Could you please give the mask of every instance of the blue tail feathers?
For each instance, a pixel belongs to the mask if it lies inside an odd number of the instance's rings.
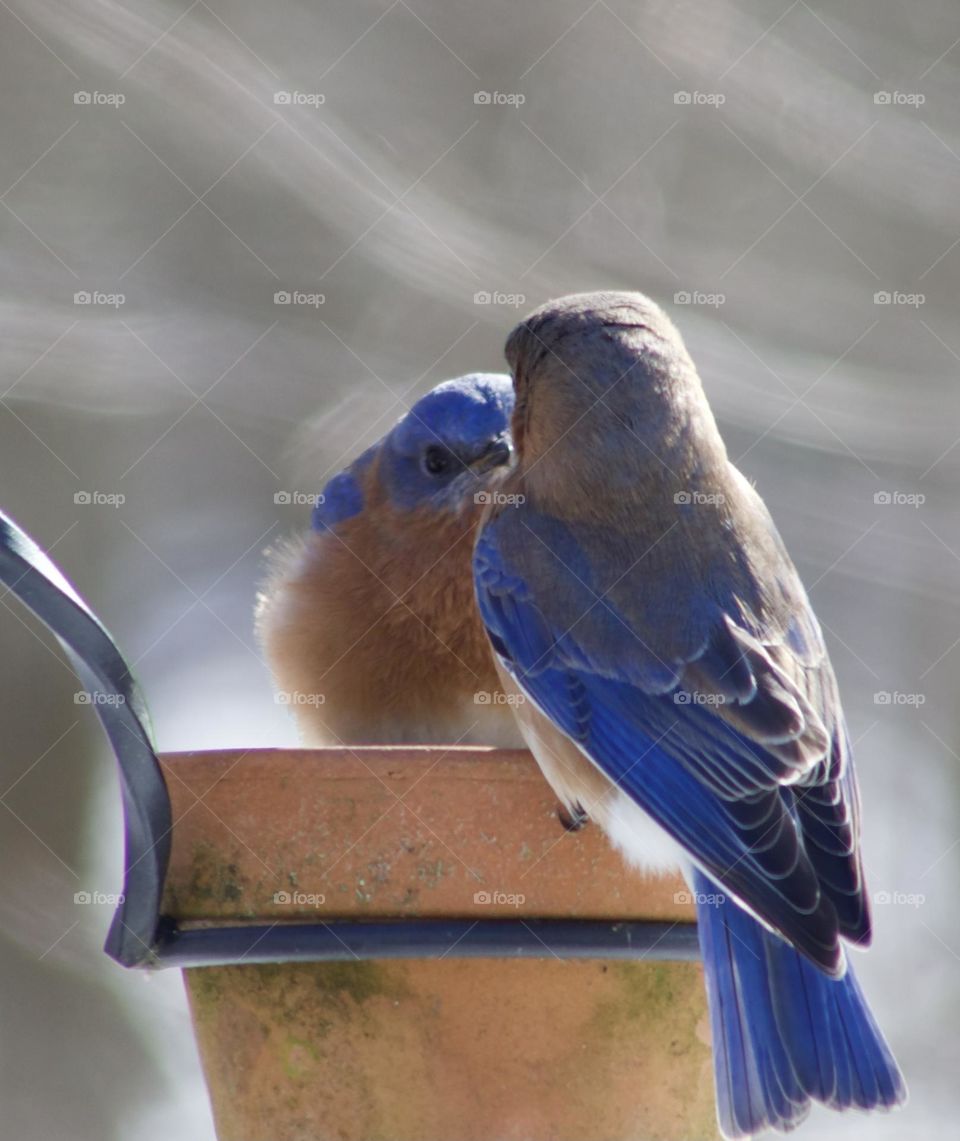
[[[780,938],[769,932],[698,871],[693,881],[697,899],[698,926],[711,1017],[718,1113],[722,1133],[731,1139],[770,1130],[791,1131],[807,1116],[812,1100],[838,1110],[891,1108],[906,1099],[903,1078],[874,1020],[850,966],[841,980],[830,978]]]

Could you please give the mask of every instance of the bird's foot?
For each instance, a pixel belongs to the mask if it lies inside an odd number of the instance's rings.
[[[575,832],[581,830],[589,821],[589,817],[580,804],[576,804],[569,810],[563,805],[558,806],[557,813],[559,821],[565,830],[569,832]]]

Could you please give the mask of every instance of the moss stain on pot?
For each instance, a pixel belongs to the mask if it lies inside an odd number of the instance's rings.
[[[439,859],[434,862],[418,865],[417,872],[417,880],[427,888],[436,888],[448,873],[444,866],[443,861]]]
[[[184,916],[194,916],[219,915],[225,911],[237,915],[237,904],[244,899],[245,887],[236,863],[223,863],[222,856],[213,845],[201,841],[193,848],[190,877],[185,892],[169,891],[168,909]]]
[[[348,994],[359,1007],[372,998],[382,996],[395,1000],[408,997],[410,993],[400,977],[392,974],[388,967],[377,962],[368,960],[353,962],[337,962],[317,964],[315,969],[314,986],[331,1001],[342,1001],[341,995]]]
[[[590,1135],[588,1121],[607,1136],[702,1141],[715,1136],[708,1047],[696,1034],[703,1010],[700,968],[690,963],[511,961],[401,961],[227,966],[187,971],[195,1020],[222,1141],[382,1141],[439,1136],[437,1090],[465,1123],[458,1141],[528,1136],[578,1140]],[[563,990],[567,996],[560,1009],[542,1000]]]
[[[320,1059],[319,1051],[309,1040],[293,1037],[286,1042],[284,1061],[283,1065],[286,1076],[292,1080],[301,1080],[313,1074]]]
[[[714,1136],[716,1128],[709,1043],[704,1042],[698,1032],[703,1015],[702,973],[698,965],[686,963],[611,962],[603,968],[603,973],[612,979],[617,989],[616,997],[597,1003],[588,1034],[589,1039],[602,1047],[608,1059],[596,1058],[600,1070],[620,1052],[623,1046],[640,1038],[656,1042],[658,1051],[683,1065],[658,1067],[658,1087],[654,1092],[644,1083],[645,1096],[662,1102],[666,1113],[668,1105],[684,1106],[685,1133],[676,1119],[664,1133],[650,1132],[649,1141],[659,1141],[659,1137],[684,1138],[695,1141]],[[699,1075],[699,1080],[691,1084],[691,1072]]]

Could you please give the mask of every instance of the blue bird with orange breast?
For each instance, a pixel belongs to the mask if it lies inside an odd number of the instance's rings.
[[[440,384],[414,404],[389,433],[328,482],[314,509],[310,533],[276,552],[257,606],[257,632],[281,695],[295,714],[304,740],[311,745],[403,743],[522,745],[511,711],[497,697],[498,682],[473,596],[471,551],[489,473],[512,458],[509,429],[514,394],[509,376],[473,374]]]
[[[712,1029],[719,1123],[728,1138],[796,1127],[816,1100],[836,1109],[893,1107],[905,1099],[904,1081],[858,986],[844,946],[867,947],[872,933],[860,852],[857,784],[834,673],[804,588],[760,497],[730,462],[692,362],[674,326],[655,304],[636,292],[569,296],[540,308],[512,332],[506,347],[517,393],[512,430],[517,459],[482,521],[473,561],[478,601],[505,687],[526,697],[514,707],[526,739],[561,800],[597,821],[634,866],[650,869],[684,868],[695,896]]]

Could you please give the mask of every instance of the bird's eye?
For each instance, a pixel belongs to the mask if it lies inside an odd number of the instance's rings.
[[[431,445],[425,449],[422,461],[424,471],[432,475],[444,474],[452,468],[452,456],[445,448],[435,445]]]

